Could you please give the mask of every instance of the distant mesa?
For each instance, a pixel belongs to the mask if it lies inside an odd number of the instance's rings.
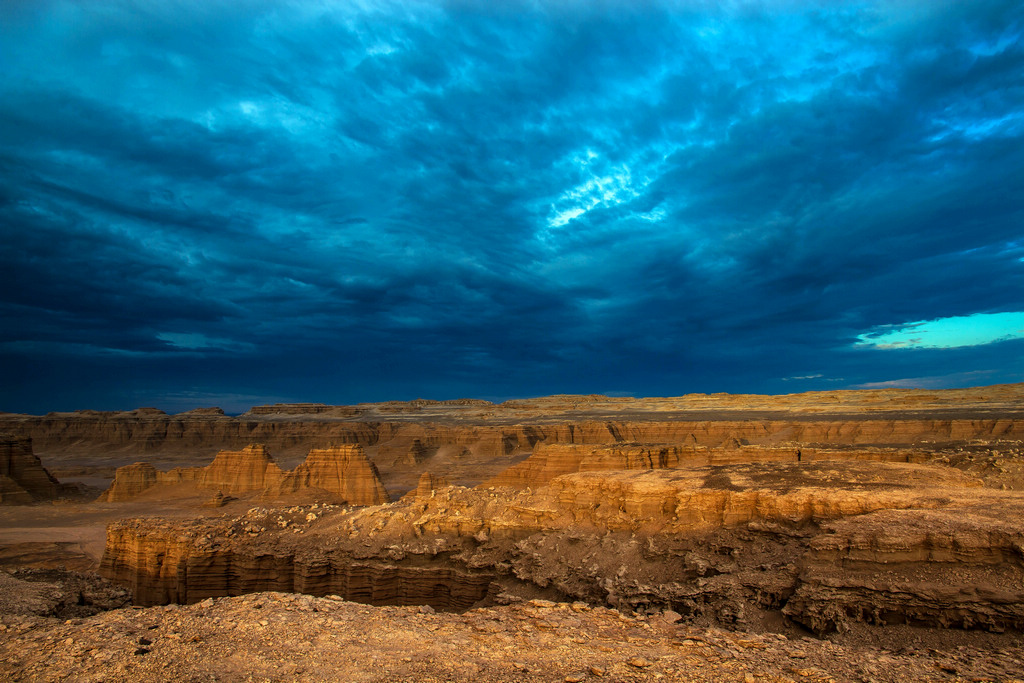
[[[286,472],[274,461],[267,448],[260,444],[252,444],[240,450],[221,450],[206,467],[176,468],[164,472],[145,462],[134,463],[117,469],[113,483],[98,499],[102,502],[119,502],[133,500],[142,494],[161,487],[190,483],[199,489],[216,491],[221,497],[235,497],[247,494],[257,494],[265,498],[279,498],[297,494],[315,497],[323,502],[344,503],[351,505],[377,505],[389,502],[389,497],[380,479],[377,469],[366,456],[362,446],[357,444],[310,450],[305,461],[293,470]]]
[[[281,403],[277,404],[258,406],[253,406],[248,412],[254,415],[279,414],[317,414],[329,411],[333,407],[320,403],[290,403],[286,404]]]
[[[700,446],[694,435],[688,434],[681,445],[670,443],[635,443],[591,444],[542,443],[536,445],[531,455],[482,483],[478,488],[507,487],[518,489],[536,488],[550,484],[555,478],[570,474],[590,472],[671,469],[759,463],[787,463],[854,460],[905,463],[923,463],[933,456],[926,450],[903,447],[861,447],[853,449],[798,445],[790,443],[750,445],[732,436],[716,447]]]
[[[141,407],[129,412],[140,417],[157,416],[162,416],[168,414],[164,411],[156,408],[148,407]]]
[[[206,407],[204,408],[200,407],[179,414],[182,415],[225,415],[224,410],[219,407]]]
[[[505,486],[516,488],[531,488],[545,485],[558,476],[585,471],[653,469],[674,468],[691,455],[692,449],[671,445],[631,444],[600,445],[578,444],[538,444],[529,458],[510,467],[495,477],[483,483],[480,487]]]
[[[253,406],[243,415],[261,416],[290,415],[320,415],[334,417],[355,417],[362,413],[360,408],[353,406],[335,406],[318,403],[284,403],[280,404]]]

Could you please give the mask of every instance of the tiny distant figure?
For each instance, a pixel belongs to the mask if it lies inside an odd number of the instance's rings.
[[[799,449],[797,449],[796,453],[797,461],[800,462],[801,462],[802,458],[801,450]]]

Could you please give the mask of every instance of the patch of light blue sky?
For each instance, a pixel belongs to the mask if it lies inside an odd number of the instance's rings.
[[[959,316],[887,326],[859,335],[855,346],[879,349],[944,349],[983,345],[1007,340],[1024,338],[1024,312],[1004,312],[1000,313],[982,313],[965,316]]]

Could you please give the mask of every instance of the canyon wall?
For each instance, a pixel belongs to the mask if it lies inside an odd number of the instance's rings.
[[[349,554],[319,557],[292,550],[249,552],[210,545],[204,537],[190,534],[190,530],[174,526],[140,528],[130,522],[113,524],[108,531],[107,548],[100,571],[103,575],[132,589],[137,604],[193,603],[211,597],[231,596],[263,591],[295,592],[321,596],[337,595],[347,600],[379,605],[429,605],[440,610],[460,610],[468,608],[486,596],[493,577],[491,573],[440,563],[429,566],[408,566],[370,559],[355,559]]]
[[[481,484],[481,488],[504,486],[519,488],[544,486],[556,477],[566,474],[591,471],[644,470],[733,464],[778,462],[783,463],[811,462],[821,460],[859,460],[887,462],[922,463],[934,457],[934,452],[919,449],[866,447],[839,449],[788,445],[768,446],[742,445],[735,439],[729,439],[722,447],[714,448],[699,445],[690,437],[685,445],[623,443],[614,445],[538,444],[530,456]]]
[[[234,417],[219,415],[168,415],[158,412],[100,413],[86,412],[37,416],[0,414],[0,429],[20,438],[31,438],[37,454],[55,457],[74,455],[141,456],[188,453],[207,457],[221,450],[238,450],[251,443],[261,443],[277,455],[305,455],[310,449],[349,444],[378,447],[387,464],[397,458],[418,458],[443,446],[461,446],[479,459],[520,451],[531,452],[537,443],[588,444],[640,443],[649,444],[694,444],[716,448],[731,439],[745,445],[772,445],[791,443],[827,445],[879,445],[954,444],[978,440],[1024,440],[1024,419],[995,417],[984,419],[890,419],[883,415],[835,417],[806,415],[785,418],[729,419],[728,413],[708,419],[659,420],[656,412],[628,420],[595,420],[583,418],[577,421],[552,423],[548,420],[521,424],[446,424],[442,422],[366,422],[299,416],[254,415]]]
[[[0,504],[23,504],[56,498],[62,491],[61,485],[42,465],[39,459],[33,452],[32,442],[30,438],[18,437],[8,434],[0,434]]]
[[[328,508],[253,509],[241,518],[175,524],[131,519],[110,526],[101,573],[134,588],[141,603],[186,602],[252,590],[294,590],[396,604],[426,603],[451,610],[542,591],[553,599],[578,599],[653,613],[669,608],[681,614],[740,625],[774,612],[822,633],[856,622],[891,623],[996,630],[1024,627],[1024,500],[1019,495],[985,489],[979,480],[951,468],[874,462],[819,461],[812,463],[760,463],[683,468],[580,472],[558,476],[537,490],[441,488],[427,475],[417,490],[394,504],[356,509]]]

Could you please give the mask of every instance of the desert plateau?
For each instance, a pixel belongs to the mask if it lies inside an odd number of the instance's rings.
[[[1024,2],[693,0],[4,0],[0,13],[0,683],[686,683],[1024,683]]]
[[[0,466],[0,676],[10,681],[245,680],[276,681],[1004,681],[1024,679],[1024,384],[965,389],[840,391],[771,396],[715,394],[643,399],[564,395],[494,404],[476,400],[390,402],[347,406],[288,404],[257,406],[235,417],[213,407],[172,415],[156,410],[0,415],[3,456]]]

